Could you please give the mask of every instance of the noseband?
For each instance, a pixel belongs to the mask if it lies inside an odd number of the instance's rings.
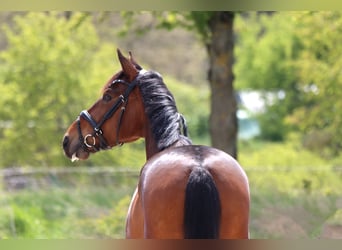
[[[116,134],[116,145],[122,145],[123,143],[119,141],[119,133],[122,120],[128,101],[128,97],[132,91],[136,86],[138,84],[137,77],[130,83],[129,83],[121,79],[117,79],[112,82],[112,85],[118,83],[124,83],[127,87],[124,93],[120,95],[114,104],[111,108],[104,116],[99,122],[96,122],[87,110],[82,110],[76,121],[79,135],[79,140],[81,145],[85,151],[89,151],[91,149],[95,151],[110,149],[111,148],[108,144],[104,136],[103,131],[101,128],[106,121],[111,118],[116,111],[121,107],[121,112],[118,120],[118,124]],[[93,130],[93,134],[88,134],[83,137],[81,129],[80,118],[84,119],[92,126]],[[99,140],[99,146],[96,146],[96,136]],[[141,73],[145,70],[140,70],[138,77]],[[89,142],[90,138],[92,140]]]

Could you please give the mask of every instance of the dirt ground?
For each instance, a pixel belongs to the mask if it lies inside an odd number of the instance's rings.
[[[323,228],[321,236],[321,238],[336,239],[342,239],[342,226],[340,225],[325,225]]]
[[[258,233],[254,238],[260,238],[293,239],[342,239],[342,198],[337,201],[337,211],[327,218],[320,218],[300,207],[291,207],[287,208],[273,207],[265,208],[258,217],[251,221],[251,225]]]

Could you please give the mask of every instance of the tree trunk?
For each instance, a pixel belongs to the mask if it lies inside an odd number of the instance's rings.
[[[207,47],[210,63],[208,75],[211,91],[211,108],[209,125],[210,125],[211,142],[213,147],[223,150],[235,158],[237,158],[237,134],[238,128],[236,112],[237,110],[237,106],[233,86],[233,80],[234,78],[232,69],[234,57],[233,56],[234,41],[233,30],[234,12],[214,12],[209,21],[209,28],[212,35]]]

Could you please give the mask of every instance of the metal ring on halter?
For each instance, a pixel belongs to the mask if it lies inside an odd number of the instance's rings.
[[[95,146],[96,142],[96,140],[94,136],[90,134],[87,134],[84,138],[84,144],[89,148],[91,148]],[[93,145],[88,144],[87,139],[88,137],[92,137],[93,139]]]

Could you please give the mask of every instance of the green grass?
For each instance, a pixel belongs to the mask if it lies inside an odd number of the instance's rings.
[[[119,188],[101,187],[95,187],[94,186],[74,189],[68,188],[56,188],[48,190],[22,191],[14,193],[7,193],[3,192],[0,199],[0,238],[66,238],[70,239],[89,238],[120,237],[124,237],[124,220],[128,206],[129,197],[133,191],[133,187],[123,186]],[[102,225],[110,218],[113,217],[112,212],[120,209],[119,213],[115,213],[115,217],[114,221],[120,220],[120,223],[112,224],[115,229],[115,233],[109,235]]]
[[[246,171],[250,181],[251,199],[250,230],[252,238],[321,238],[338,237],[330,231],[342,228],[341,217],[342,205],[342,172],[336,167],[339,159],[326,160],[302,148],[294,140],[283,144],[259,142],[241,142],[239,146],[239,160]],[[74,175],[52,178],[52,185],[46,188],[10,192],[4,190],[0,191],[0,238],[46,238],[50,239],[61,238],[74,239],[97,238],[124,238],[125,219],[129,202],[137,181],[137,176],[124,177],[105,175]]]
[[[330,220],[339,210],[337,203],[341,196],[340,194],[324,195],[315,193],[310,195],[304,191],[300,192],[281,192],[277,190],[255,190],[251,189],[251,220],[250,229],[252,238],[283,238],[287,239],[291,238],[316,238],[321,237],[322,231],[324,226],[332,224]]]
[[[239,146],[240,153],[239,157],[239,161],[246,171],[249,178],[251,191],[251,224],[250,229],[252,238],[301,238],[334,237],[331,235],[323,235],[324,228],[331,225],[335,222],[341,208],[342,186],[342,174],[341,169],[336,167],[340,159],[325,159],[301,147],[297,139],[293,139],[283,143],[273,143],[258,141],[241,142]]]

